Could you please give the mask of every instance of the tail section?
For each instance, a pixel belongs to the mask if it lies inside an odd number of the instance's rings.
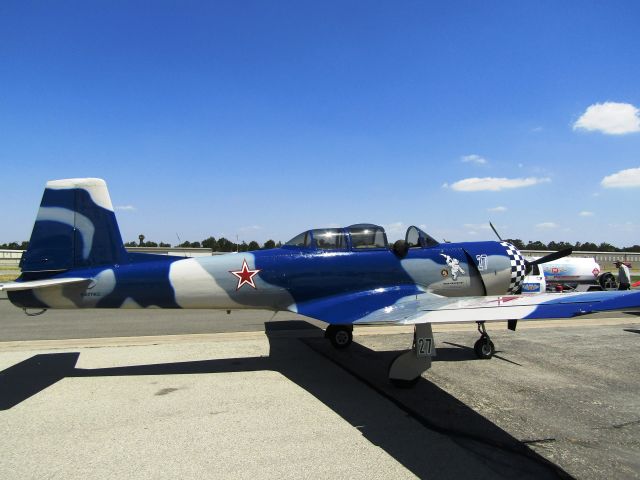
[[[124,247],[105,180],[92,178],[81,178],[49,181],[46,185],[27,251],[23,255],[21,266],[23,272],[61,271],[76,268],[126,263],[127,253]]]

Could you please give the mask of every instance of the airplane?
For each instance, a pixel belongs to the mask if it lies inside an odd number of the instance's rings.
[[[132,308],[214,309],[261,309],[299,313],[327,323],[325,335],[337,349],[347,348],[353,340],[353,325],[414,325],[414,337],[410,350],[399,355],[390,365],[388,377],[397,386],[412,386],[429,367],[436,352],[431,325],[435,323],[476,322],[480,337],[473,347],[479,358],[490,359],[496,350],[485,327],[485,322],[507,321],[508,328],[515,331],[518,320],[539,320],[574,317],[611,310],[640,311],[640,291],[519,295],[523,278],[536,265],[551,262],[571,252],[555,252],[534,261],[526,261],[516,247],[505,241],[441,243],[414,225],[408,228],[405,238],[389,245],[384,228],[373,224],[356,224],[348,227],[311,229],[299,234],[279,248],[195,258],[126,252],[105,181],[96,177],[47,181],[28,247],[20,262],[21,274],[16,281],[0,285],[14,305],[26,310],[93,308],[127,309]]]

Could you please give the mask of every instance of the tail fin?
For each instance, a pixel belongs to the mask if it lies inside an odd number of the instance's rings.
[[[125,263],[127,256],[119,230],[105,180],[92,178],[81,178],[49,181],[46,186],[28,247],[20,264],[23,272],[61,271],[76,268]]]

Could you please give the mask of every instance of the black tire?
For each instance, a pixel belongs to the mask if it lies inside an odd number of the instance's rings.
[[[474,344],[474,350],[476,354],[479,359],[491,359],[495,352],[495,347],[492,340],[482,337]]]
[[[344,349],[350,346],[353,340],[352,327],[349,327],[337,325],[332,325],[327,328],[326,335],[336,349]]]
[[[605,272],[598,277],[598,282],[603,289],[604,290],[617,290],[618,286],[614,275],[609,272]]]

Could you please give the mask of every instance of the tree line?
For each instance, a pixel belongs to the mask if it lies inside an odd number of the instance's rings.
[[[262,245],[253,240],[248,243],[244,241],[238,244],[224,237],[217,239],[211,236],[201,241],[190,242],[186,241],[176,245],[173,247],[185,248],[210,248],[215,252],[233,252],[238,251],[242,252],[261,249],[270,249],[279,247],[283,244],[279,241],[277,243],[271,239],[268,240]],[[133,241],[125,243],[125,247],[172,247],[170,244],[162,242],[158,243],[151,241],[136,242]]]
[[[538,240],[536,241],[529,241],[526,243],[519,239],[507,239],[507,241],[511,243],[520,250],[547,250],[556,251],[571,248],[575,251],[611,252],[640,252],[640,245],[635,245],[628,247],[619,248],[609,243],[605,242],[598,244],[591,242],[584,242],[586,243],[577,242],[573,244],[569,242],[558,242],[552,241],[546,244]]]
[[[198,241],[193,242],[187,241],[172,246],[183,248],[210,248],[214,251],[219,252],[226,252],[245,251],[263,249],[270,249],[282,246],[280,241],[276,242],[270,239],[261,245],[255,241],[251,241],[248,243],[244,241],[238,244],[223,237],[216,240],[214,237],[208,237],[200,242]],[[131,241],[124,243],[125,247],[162,247],[169,248],[173,245],[163,242],[146,241],[140,242]],[[13,242],[0,244],[0,249],[11,250],[26,250],[29,244],[26,240],[21,242]]]
[[[614,252],[640,252],[640,245],[620,248],[606,242],[598,244],[590,242],[581,243],[559,242],[552,241],[547,244],[538,240],[525,242],[520,239],[506,239],[520,250],[547,250],[556,251],[571,247],[575,251]],[[269,239],[262,245],[255,241],[236,243],[222,237],[217,240],[211,236],[199,242],[186,241],[174,246],[185,248],[209,248],[217,252],[224,252],[245,251],[280,247],[282,243]],[[170,243],[148,241],[140,242],[133,241],[125,243],[125,247],[172,247]],[[17,250],[27,250],[29,242],[23,241],[0,244],[0,249]]]

